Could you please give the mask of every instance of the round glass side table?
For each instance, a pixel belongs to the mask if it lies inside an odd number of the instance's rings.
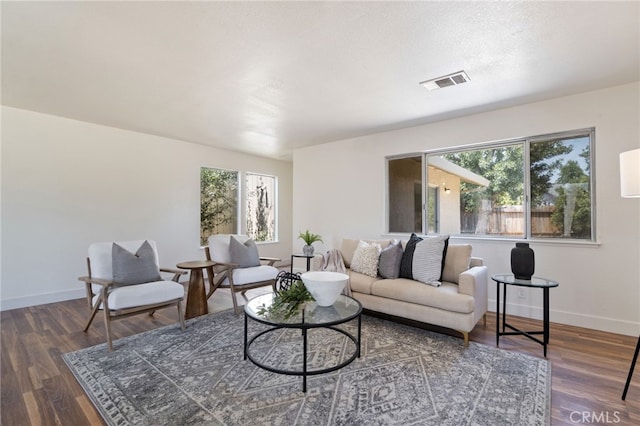
[[[547,346],[549,342],[549,289],[560,286],[558,282],[545,278],[532,276],[530,280],[516,279],[513,274],[496,274],[491,277],[497,284],[496,313],[496,343],[498,347],[500,336],[509,335],[523,335],[543,346],[544,357],[546,358],[547,354]],[[516,286],[523,287],[538,288],[543,290],[543,330],[529,331],[523,331],[511,325],[506,322],[506,310],[507,286]],[[502,319],[500,319],[500,284],[502,284],[503,292]],[[543,339],[541,340],[533,335],[542,335]],[[509,329],[513,331],[505,331]]]

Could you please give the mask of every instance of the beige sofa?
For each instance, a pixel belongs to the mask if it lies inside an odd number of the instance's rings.
[[[468,346],[469,333],[482,317],[486,320],[488,273],[481,258],[471,257],[471,245],[449,245],[445,259],[442,285],[438,287],[405,278],[385,279],[379,276],[373,277],[352,271],[350,268],[354,253],[358,246],[359,240],[343,239],[340,251],[350,276],[350,284],[353,297],[361,302],[364,308],[368,310],[452,329],[461,333],[464,339],[464,345]],[[367,240],[366,241],[379,243],[384,249],[392,240]]]

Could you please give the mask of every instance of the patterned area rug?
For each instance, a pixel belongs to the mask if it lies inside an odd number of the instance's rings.
[[[306,394],[302,392],[302,378],[268,372],[243,359],[243,316],[226,311],[187,321],[187,331],[181,332],[177,324],[115,341],[114,352],[108,353],[104,344],[63,355],[65,361],[108,424],[184,425],[448,425],[547,425],[550,421],[551,365],[545,360],[472,342],[465,349],[460,339],[367,316],[362,316],[362,335],[361,356],[344,368],[333,372],[309,377]],[[288,329],[270,333],[258,339],[251,348],[255,357],[281,368],[301,368],[302,338],[300,331]],[[336,331],[318,329],[309,331],[309,369],[318,369],[332,365],[351,356],[356,348],[353,342]],[[254,335],[265,327],[249,320],[249,334]],[[357,323],[342,326],[355,333]]]

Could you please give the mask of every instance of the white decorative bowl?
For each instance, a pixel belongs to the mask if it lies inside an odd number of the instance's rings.
[[[302,274],[301,278],[305,286],[316,302],[318,306],[325,307],[332,306],[345,287],[349,279],[348,275],[341,273],[325,271],[310,271]]]

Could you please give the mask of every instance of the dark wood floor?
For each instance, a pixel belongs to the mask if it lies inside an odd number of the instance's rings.
[[[97,320],[87,333],[81,332],[88,312],[84,299],[1,312],[1,400],[0,413],[2,425],[75,425],[104,424],[61,358],[61,354],[105,342],[103,321]],[[552,323],[548,358],[552,363],[552,425],[599,424],[640,425],[640,365],[637,369],[625,402],[621,397],[637,338]],[[113,333],[118,338],[177,322],[176,309],[164,309],[153,316],[141,315],[117,321],[113,324]],[[542,357],[542,347],[525,337],[501,337],[500,348]],[[479,324],[470,335],[472,341],[495,346],[495,315],[488,314],[487,326]],[[210,313],[232,307],[229,293],[222,290],[212,297],[209,303]],[[530,329],[539,329],[540,322],[514,317],[510,322],[515,325]]]

